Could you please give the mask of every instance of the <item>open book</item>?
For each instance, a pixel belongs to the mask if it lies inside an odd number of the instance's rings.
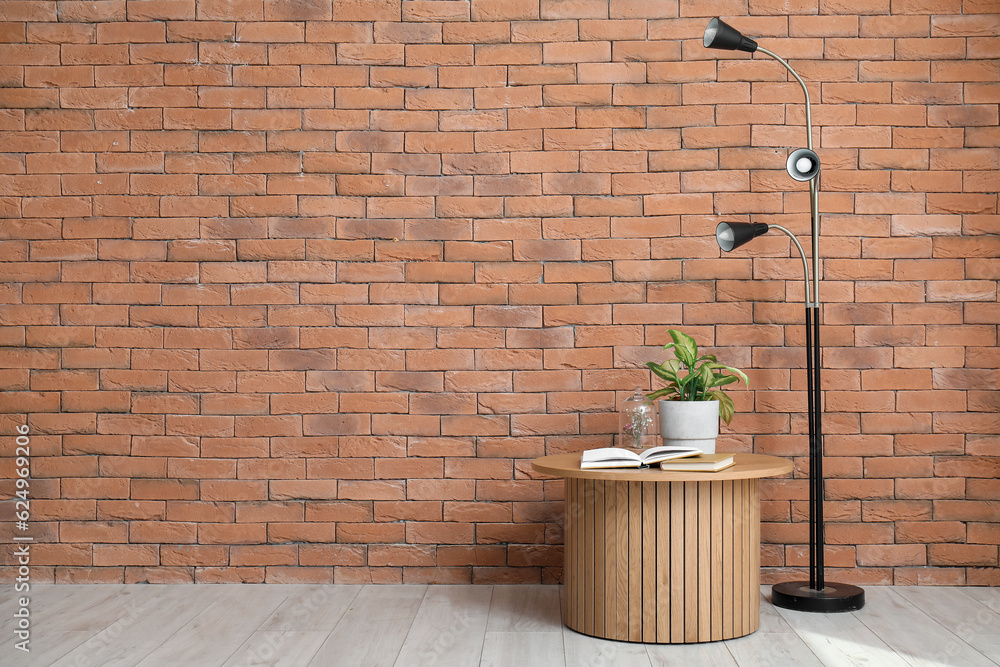
[[[581,457],[581,469],[612,468],[637,468],[648,467],[669,460],[700,455],[702,450],[691,447],[657,446],[642,451],[638,453],[624,448],[601,448],[584,451]]]

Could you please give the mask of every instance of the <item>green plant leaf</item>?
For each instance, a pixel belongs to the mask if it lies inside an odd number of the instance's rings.
[[[736,376],[730,376],[719,374],[713,374],[713,378],[712,387],[721,386],[739,381]]]
[[[705,400],[704,396],[705,392],[715,384],[715,377],[709,364],[703,364],[698,370],[697,376],[698,378],[698,383],[702,396],[700,400]]]
[[[727,425],[729,425],[734,415],[735,407],[731,398],[722,391],[713,391],[708,393],[712,400],[719,400],[720,416]]]
[[[655,375],[668,382],[676,382],[679,369],[679,362],[675,359],[665,361],[663,364],[657,364],[654,362],[647,362],[647,366]]]
[[[667,330],[672,340],[663,346],[664,351],[672,349],[675,358],[668,359],[659,364],[647,362],[647,367],[667,385],[646,395],[651,399],[694,401],[719,400],[720,404],[720,416],[728,425],[733,417],[735,409],[732,399],[723,391],[714,388],[735,383],[741,380],[749,387],[748,377],[740,370],[718,362],[716,356],[712,354],[698,355],[698,347],[693,338],[675,329]]]
[[[673,345],[675,354],[682,363],[689,368],[693,368],[696,364],[698,350],[697,345],[693,338],[677,330],[671,329],[667,331],[673,340]]]
[[[749,387],[749,381],[745,373],[740,370],[730,366],[724,364],[716,363],[713,366],[715,370],[723,370],[732,372],[739,376],[745,384]]]

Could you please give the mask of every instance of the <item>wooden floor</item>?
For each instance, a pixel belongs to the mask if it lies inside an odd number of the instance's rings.
[[[1000,588],[867,587],[867,605],[861,612],[827,615],[790,612],[772,607],[763,588],[761,630],[747,637],[719,643],[663,646],[613,642],[588,638],[561,626],[559,586],[88,585],[34,586],[31,597],[31,654],[15,650],[11,624],[16,602],[6,591],[0,601],[0,663],[4,665],[109,666],[124,665],[197,667],[251,665],[378,667],[506,667],[708,665],[715,666],[836,665],[977,667],[1000,664]]]

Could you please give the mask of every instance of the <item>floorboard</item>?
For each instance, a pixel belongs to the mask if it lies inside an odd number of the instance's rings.
[[[60,587],[35,585],[27,593],[31,637],[28,645],[32,647],[32,659],[40,662],[27,661],[21,664],[50,664],[99,632],[105,620],[119,604],[115,598],[125,590],[125,586],[107,585],[85,586],[73,586],[61,593]],[[10,631],[0,635],[0,657],[13,655],[20,659],[23,652],[14,648],[19,639],[13,635],[13,607],[0,618],[0,627],[10,627]],[[45,642],[44,646],[33,639],[41,636],[53,637],[52,641]],[[89,624],[93,629],[80,626]],[[40,656],[44,654],[44,661]]]
[[[708,667],[737,667],[738,664],[727,646],[727,642],[714,642],[702,644],[659,645],[647,645],[646,650],[653,667],[683,667],[687,666]]]
[[[168,638],[206,609],[224,590],[194,590],[188,585],[166,585],[161,587],[146,586],[138,589],[125,613],[113,621],[110,615],[105,617],[105,627],[60,660],[54,662],[53,667],[75,667],[82,664],[116,667],[134,664],[154,651]]]
[[[332,586],[312,585],[288,586],[288,596],[250,637],[236,650],[223,667],[251,666],[292,667],[307,665],[318,652],[363,587],[356,585]]]
[[[911,587],[896,587],[892,590],[955,634],[963,637],[968,634],[986,633],[993,634],[1000,633],[1000,613],[966,594],[956,588]]]
[[[388,585],[384,586],[370,585],[361,590],[309,664],[314,667],[327,667],[335,665],[364,665],[368,667],[391,667],[396,660],[427,590],[427,586]]]
[[[178,629],[143,659],[134,664],[144,667],[160,667],[164,665],[222,665],[249,638],[286,598],[288,593],[279,585],[272,590],[266,585],[254,585],[245,593],[234,587],[229,587],[214,601],[192,619]]]
[[[893,590],[981,653],[995,662],[1000,658],[1000,614],[982,603],[956,589],[935,590],[922,587],[898,587]]]
[[[566,665],[601,665],[609,667],[651,667],[651,661],[644,644],[605,640],[584,635],[564,627],[562,631]]]
[[[326,640],[330,632],[318,631],[259,631],[252,634],[233,654],[223,667],[296,667],[309,664]]]
[[[562,627],[560,605],[560,592],[558,586],[534,585],[499,585],[494,587],[487,632],[561,632]]]
[[[755,665],[794,665],[798,667],[822,667],[823,663],[810,649],[806,643],[794,632],[784,633],[770,633],[758,631],[750,635],[726,641],[727,647],[740,667]]]
[[[821,614],[774,608],[823,665],[870,665],[874,667],[909,667],[909,663],[894,651],[874,633],[853,613]],[[880,604],[876,600],[868,604]]]
[[[431,664],[437,667],[464,667],[470,664],[478,664],[481,658],[489,616],[493,586],[438,586],[429,588],[423,599],[414,621],[393,667],[424,667]]]
[[[44,641],[36,641],[37,637],[32,638],[30,645],[31,651],[27,653],[14,649],[13,643],[7,644],[0,648],[0,663],[5,667],[41,667],[51,665],[71,651],[92,637],[93,632],[83,631],[56,631],[45,635]]]
[[[964,637],[968,643],[995,663],[1000,664],[1000,634],[970,634]]]
[[[994,611],[1000,613],[1000,587],[960,587],[955,589],[966,595],[977,600]]]
[[[868,587],[866,591],[866,607],[857,614],[864,624],[905,660],[916,667],[937,667],[954,665],[964,667],[991,667],[996,664],[959,637],[936,621],[925,611],[912,604],[901,595],[890,588]],[[948,589],[932,589],[941,592]]]
[[[95,585],[93,586],[75,586],[64,596],[58,595],[58,586],[35,587],[34,593],[29,596],[33,627],[39,632],[84,630],[101,627],[102,617],[107,618],[109,614],[117,616],[123,609],[123,602],[120,596],[126,595],[130,598],[140,592],[124,585]]]
[[[486,632],[480,667],[510,667],[528,665],[567,665],[563,643],[563,636],[561,631],[552,631]]]
[[[794,633],[794,630],[779,612],[778,609],[771,604],[769,596],[764,594],[762,590],[760,605],[760,625],[757,632],[768,634]]]
[[[14,667],[305,667],[717,667],[1000,667],[1000,587],[866,587],[866,608],[846,614],[809,614],[774,608],[762,587],[760,630],[746,637],[722,642],[681,645],[656,645],[601,640],[571,631],[561,623],[561,587],[542,585],[449,586],[301,585],[38,585],[31,588],[31,654],[14,650],[11,598],[0,597],[0,665]]]

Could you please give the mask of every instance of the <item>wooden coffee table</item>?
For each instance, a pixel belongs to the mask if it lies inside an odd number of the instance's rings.
[[[720,472],[666,472],[657,468],[581,470],[579,452],[542,457],[533,461],[535,471],[565,478],[565,562],[563,581],[565,587],[564,620],[569,628],[588,635],[609,639],[653,643],[683,643],[722,640],[748,635],[759,627],[760,526],[759,521],[759,478],[790,473],[791,461],[766,455],[736,454],[735,465]]]

